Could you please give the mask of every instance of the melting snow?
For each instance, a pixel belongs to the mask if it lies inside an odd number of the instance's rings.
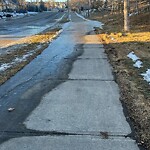
[[[58,22],[62,20],[65,15],[65,14],[60,18],[55,20],[59,21]]]
[[[135,55],[133,51],[131,52],[127,55],[127,56],[133,60],[135,62],[139,59],[141,59]]]
[[[4,63],[4,65],[3,63],[0,67],[0,72],[3,71],[4,71],[12,66],[9,64]]]
[[[146,80],[150,85],[150,69],[147,69],[146,73],[140,74],[143,76],[144,80]]]
[[[8,14],[9,14],[13,15],[13,19],[14,17],[16,18],[20,17],[18,18],[23,17],[26,15],[34,15],[39,13],[37,12],[30,12],[24,13],[20,13],[12,12],[14,13],[9,12]],[[6,13],[0,12],[0,16],[1,14],[3,17],[3,19],[7,19],[6,18],[5,16],[2,15],[6,14],[8,13]]]
[[[102,27],[104,24],[98,21],[90,20],[88,20],[93,27],[97,27],[102,29]]]
[[[142,64],[143,64],[142,61],[138,60],[141,59],[135,55],[133,51],[131,52],[127,55],[127,56],[133,60],[133,62],[134,62],[136,63],[132,66],[139,68],[143,67]]]
[[[33,52],[28,54],[21,56],[23,57],[18,58],[18,57],[14,59],[11,63],[5,63],[0,66],[0,72],[4,71],[9,68],[16,64],[17,63],[21,62],[26,61],[27,57],[31,56],[32,54],[33,56]]]
[[[137,15],[139,13],[137,12],[129,14],[129,18],[130,17],[134,15]]]
[[[104,25],[104,24],[98,21],[93,20],[89,20],[85,18],[81,15],[77,13],[76,14],[76,15],[86,21],[88,21],[88,23],[90,23],[93,27],[97,27],[102,29],[102,25]]]
[[[76,14],[76,15],[84,20],[89,21],[89,20],[85,18],[81,15],[77,13]]]
[[[142,64],[143,64],[142,61],[138,60],[141,59],[135,55],[133,51],[131,52],[127,55],[127,56],[132,59],[135,63],[133,66],[139,68],[143,67]],[[140,74],[143,76],[144,80],[146,80],[150,85],[150,69],[147,69],[146,73]]]
[[[38,12],[27,12],[28,14],[33,15],[38,14]]]
[[[135,64],[132,66],[139,68],[143,67],[142,64],[143,64],[142,61],[138,60],[137,60]]]

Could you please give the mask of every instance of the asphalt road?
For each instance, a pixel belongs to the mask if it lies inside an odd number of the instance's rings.
[[[23,37],[35,34],[40,32],[45,29],[54,25],[58,20],[59,19],[64,15],[64,12],[42,12],[35,15],[26,16],[19,18],[15,18],[1,19],[0,22],[0,46],[1,46],[8,43]]]

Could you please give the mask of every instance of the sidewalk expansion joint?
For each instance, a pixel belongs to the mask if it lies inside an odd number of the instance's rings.
[[[63,82],[68,81],[101,81],[112,82],[116,80],[112,79],[73,79],[69,78],[71,79],[59,78],[50,78],[47,80],[60,81],[65,81]]]
[[[34,131],[30,130],[32,131],[0,131],[0,137],[16,137],[31,136],[85,136],[100,137],[101,139],[105,139],[120,138],[129,138],[133,139],[132,135],[128,134],[129,135],[121,134],[113,134],[106,132],[92,132],[94,133],[90,132],[65,132],[61,131],[63,132],[57,131]]]
[[[104,49],[104,46],[100,46],[99,44],[95,44],[99,46],[89,46],[86,44],[84,44],[83,47],[85,49]],[[90,44],[89,43],[89,45],[90,45]]]
[[[93,58],[85,58],[87,57],[83,58],[85,57],[81,58],[82,57],[74,59],[69,58],[65,58],[63,59],[69,60],[70,60],[70,59],[75,61],[78,60],[108,60],[108,58],[103,57],[105,58],[95,58],[97,57]]]

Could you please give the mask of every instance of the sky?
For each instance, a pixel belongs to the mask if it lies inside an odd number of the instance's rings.
[[[56,0],[54,1],[61,2],[65,2],[67,0]]]

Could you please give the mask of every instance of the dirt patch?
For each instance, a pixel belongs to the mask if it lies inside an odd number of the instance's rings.
[[[103,30],[95,27],[95,31],[98,35],[100,40],[104,45],[107,54],[112,65],[114,69],[114,73],[116,77],[116,80],[120,87],[121,98],[120,99],[127,109],[129,116],[134,128],[135,132],[135,137],[137,140],[138,144],[149,150],[150,148],[150,91],[150,86],[147,82],[142,79],[141,73],[144,73],[150,66],[150,26],[150,14],[148,13],[136,15],[130,17],[131,28],[131,32],[127,33],[123,32],[123,14],[111,14],[102,16],[98,11],[90,17],[93,19],[99,20],[105,24]],[[133,61],[126,56],[132,51],[141,59],[143,63],[143,67],[139,69],[132,66],[134,65]]]
[[[4,83],[6,81],[12,76],[14,75],[26,65],[38,55],[45,49],[47,48],[49,44],[58,34],[61,28],[56,28],[54,29],[47,29],[44,31],[36,35],[35,35],[21,39],[12,43],[11,44],[11,45],[7,47],[2,49],[3,53],[0,57],[0,62],[1,66],[4,65],[7,67],[2,70],[0,70],[0,85]]]

